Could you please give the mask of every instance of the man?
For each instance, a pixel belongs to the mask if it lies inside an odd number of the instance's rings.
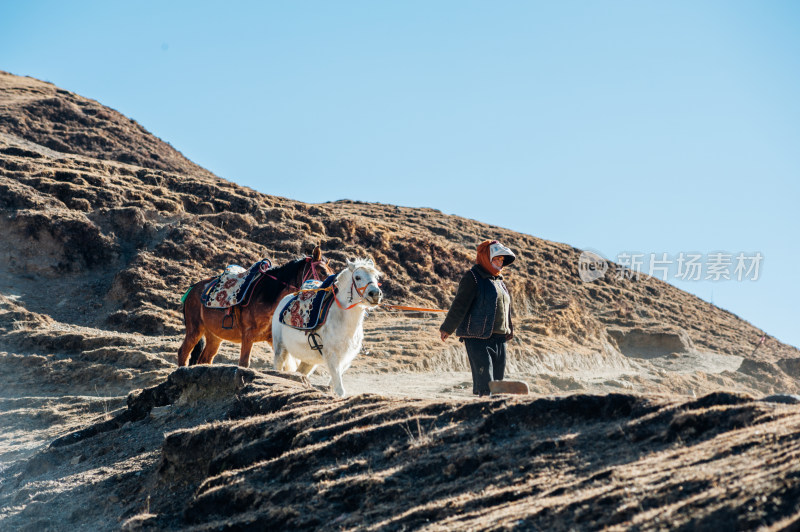
[[[510,315],[511,297],[500,273],[502,268],[513,262],[516,258],[511,250],[495,240],[481,242],[477,249],[476,262],[462,277],[456,294],[444,322],[440,328],[441,340],[445,341],[454,332],[465,343],[473,379],[473,394],[481,396],[490,394],[489,382],[493,380],[503,380],[506,360],[506,342],[513,337],[513,326]]]

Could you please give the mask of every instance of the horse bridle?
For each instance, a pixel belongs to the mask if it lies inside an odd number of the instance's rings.
[[[303,275],[301,285],[313,277],[314,280],[321,281],[315,265],[326,262],[322,260],[318,261],[314,261],[312,257],[305,257],[306,264],[303,268]],[[300,288],[279,279],[273,275],[265,273],[266,276],[284,285],[285,286],[294,290],[298,290]]]
[[[363,268],[357,268],[352,272],[351,279],[350,292],[349,296],[349,300],[352,304],[346,308],[342,306],[337,297],[334,291],[334,299],[339,307],[344,310],[348,310],[351,309],[364,301],[364,293],[367,287],[371,284],[373,284],[379,287],[380,283],[376,283],[371,280],[362,287],[360,288],[356,285],[355,280],[355,274],[357,270]],[[355,289],[356,293],[360,296],[360,300],[353,303],[353,289]]]
[[[314,280],[321,281],[321,280],[315,266],[325,262],[321,260],[319,261],[314,261],[312,257],[306,257],[306,262],[308,263],[304,267],[304,272],[302,281],[301,285],[313,277]]]

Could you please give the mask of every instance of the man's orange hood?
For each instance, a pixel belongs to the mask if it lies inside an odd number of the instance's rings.
[[[478,245],[477,252],[476,263],[482,267],[492,275],[497,276],[501,272],[491,262],[494,257],[499,256],[505,257],[504,262],[504,266],[511,264],[516,258],[513,252],[508,248],[496,240],[487,240]]]
[[[493,276],[497,276],[500,272],[491,262],[489,250],[491,244],[498,242],[495,240],[487,240],[478,245],[477,252],[476,263],[482,267]]]

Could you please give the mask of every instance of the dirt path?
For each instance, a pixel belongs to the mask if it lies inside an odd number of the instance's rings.
[[[382,395],[388,397],[398,397],[416,399],[472,399],[472,382],[470,372],[441,372],[423,373],[419,372],[387,373],[375,373],[347,372],[343,378],[344,384],[348,395],[356,395],[368,393]],[[312,384],[327,385],[328,377],[323,374],[311,376]]]

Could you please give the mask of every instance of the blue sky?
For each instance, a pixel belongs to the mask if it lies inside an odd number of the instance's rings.
[[[598,252],[615,261],[620,253],[663,254],[674,261],[680,253],[762,254],[758,281],[670,281],[738,315],[785,342],[800,346],[797,231],[800,227],[800,3],[790,1],[562,2],[183,2],[46,2],[33,0],[0,5],[0,69],[45,80],[98,101],[132,117],[194,161],[222,177],[264,192],[309,202],[349,199],[434,208]]]

